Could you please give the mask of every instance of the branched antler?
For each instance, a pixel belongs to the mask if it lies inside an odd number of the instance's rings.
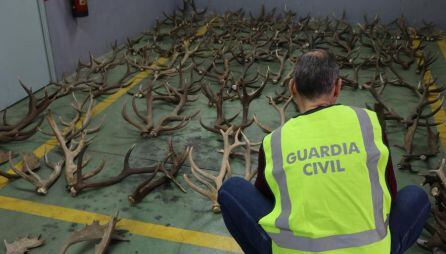
[[[73,187],[77,183],[76,171],[78,170],[78,166],[76,165],[75,160],[88,144],[90,142],[86,138],[87,134],[85,130],[80,133],[79,140],[75,142],[68,142],[62,132],[59,128],[52,115],[51,111],[49,111],[47,117],[48,122],[63,152],[65,160],[65,164],[64,168],[65,174],[65,179],[67,183],[67,189],[74,195],[77,193]],[[91,114],[87,110],[87,115]]]
[[[87,64],[81,63],[79,60],[78,67],[80,69],[87,69],[87,73],[86,75],[87,79],[93,74],[102,73],[106,72],[118,65],[122,63],[122,59],[118,58],[118,53],[120,49],[119,49],[117,45],[117,41],[115,41],[115,42],[111,47],[112,49],[112,53],[111,57],[105,58],[103,60],[99,60],[97,57],[96,59],[90,51],[89,56],[89,61]]]
[[[221,136],[222,134],[224,144],[223,155],[220,168],[217,175],[214,175],[199,167],[195,162],[192,154],[193,150],[191,147],[189,154],[189,161],[191,165],[191,172],[195,179],[199,184],[194,183],[190,177],[185,173],[183,176],[186,182],[192,189],[207,198],[212,202],[212,210],[215,214],[220,212],[220,206],[218,203],[218,192],[224,181],[232,176],[232,169],[230,163],[230,157],[234,150],[245,145],[245,171],[244,175],[246,180],[251,180],[256,173],[251,167],[251,149],[252,145],[241,129],[237,129],[234,136],[234,142],[230,144],[230,138],[234,133],[234,128],[232,127],[225,131],[220,130]],[[239,139],[241,135],[243,141]],[[203,188],[199,185],[205,186]]]
[[[180,89],[176,89],[164,83],[164,85],[168,91],[178,97],[178,103],[174,109],[168,114],[162,117],[155,123],[153,120],[153,101],[157,97],[153,95],[153,84],[150,80],[148,83],[148,87],[143,95],[146,99],[146,114],[145,116],[137,109],[134,96],[132,103],[133,109],[137,117],[137,120],[131,119],[126,110],[126,105],[123,106],[122,113],[123,118],[129,123],[140,130],[141,137],[153,137],[157,136],[161,133],[180,129],[185,127],[193,117],[199,114],[200,110],[188,115],[183,115],[181,114],[187,102],[195,100],[189,98],[189,94],[193,91],[193,85],[200,81],[192,81],[193,77],[191,71],[191,77],[189,81],[186,81],[183,77],[183,71],[180,66],[179,74]],[[172,125],[173,121],[177,123],[177,124]]]
[[[50,104],[56,97],[58,90],[53,93],[54,94],[49,95],[45,89],[45,93],[44,98],[38,100],[34,94],[33,95],[32,89],[26,87],[23,82],[19,80],[20,84],[27,94],[29,102],[28,103],[28,112],[18,123],[12,124],[7,121],[7,112],[5,109],[3,112],[3,120],[0,126],[0,143],[8,143],[8,142],[25,140],[29,138],[36,133],[37,129],[43,121],[43,116],[36,124],[36,120],[40,115]],[[34,122],[34,126],[30,127]]]
[[[154,189],[168,182],[172,182],[180,188],[180,190],[184,191],[184,189],[175,179],[188,154],[188,148],[181,154],[177,154],[173,146],[172,139],[169,139],[168,145],[169,149],[162,161],[145,167],[130,167],[129,160],[135,145],[132,146],[127,152],[124,159],[124,164],[120,173],[107,179],[96,181],[86,181],[90,178],[98,174],[102,169],[105,163],[85,174],[82,173],[83,165],[83,158],[86,148],[79,154],[78,158],[76,176],[77,182],[72,188],[72,194],[75,195],[79,194],[83,190],[107,187],[121,182],[129,176],[134,175],[150,174],[149,178],[137,187],[135,191],[129,197],[129,201],[132,203],[138,203]],[[171,166],[170,170],[165,169],[167,164]],[[163,176],[156,178],[159,173],[163,174]]]
[[[94,220],[92,224],[86,225],[83,229],[74,232],[66,239],[64,244],[59,253],[61,254],[65,254],[70,247],[75,244],[80,242],[91,241],[95,241],[102,240],[95,247],[95,254],[101,254],[105,253],[107,247],[112,240],[122,241],[126,241],[121,235],[126,231],[120,230],[116,230],[116,225],[119,221],[118,217],[119,213],[117,211],[107,224],[103,225],[99,225],[99,221]]]
[[[71,106],[76,112],[74,117],[69,121],[65,121],[63,117],[59,117],[60,124],[64,126],[64,129],[60,132],[68,145],[75,139],[79,138],[82,132],[85,132],[86,135],[98,132],[101,127],[103,123],[104,119],[95,127],[89,128],[91,120],[92,114],[92,109],[94,104],[93,95],[91,94],[85,98],[85,99],[81,104],[78,100],[74,93],[72,94],[73,100]],[[54,136],[54,133],[47,132],[39,129],[40,132],[46,135],[50,136]],[[83,108],[87,105],[86,109]]]
[[[18,165],[21,165],[21,168],[17,170],[26,173],[27,170],[34,171],[35,171],[39,170],[41,166],[40,161],[35,155],[34,153],[25,153],[21,155],[22,159],[20,163],[17,164],[16,169],[17,169]],[[10,170],[13,172],[8,172],[0,171],[0,175],[8,179],[17,179],[21,177],[20,175],[12,173],[15,171]],[[12,158],[14,158],[15,155],[11,151],[5,154],[6,160],[7,161],[11,162]]]
[[[286,121],[286,113],[285,115],[286,110],[293,99],[291,96],[286,100],[282,107],[279,107],[275,102],[273,98],[269,96],[267,96],[270,105],[272,105],[275,110],[279,113],[280,121],[280,126],[284,124]],[[254,122],[266,133],[271,133],[273,129],[261,123],[260,122],[255,114],[254,115]]]
[[[444,214],[444,210],[446,207],[446,175],[445,173],[446,159],[442,158],[440,166],[436,169],[427,171],[429,172],[421,173],[419,174],[425,178],[423,185],[428,185],[430,189],[431,196],[435,199],[435,205],[432,210],[435,223],[429,221],[425,226],[425,228],[430,235],[430,236],[427,240],[421,239],[417,240],[418,245],[427,250],[433,251],[433,253],[442,253],[434,251],[441,251],[446,250],[446,234],[444,233],[446,229],[446,217]]]
[[[100,188],[113,185],[123,180],[129,176],[132,175],[138,174],[153,173],[155,169],[156,165],[146,167],[138,168],[134,168],[130,167],[129,162],[130,157],[135,145],[133,145],[127,152],[124,159],[124,164],[121,172],[117,175],[105,180],[94,182],[86,182],[86,177],[82,176],[82,172],[77,172],[77,181],[73,188],[76,195],[82,191],[87,189]],[[82,165],[77,164],[81,171],[82,169]]]
[[[128,82],[128,78],[133,74],[136,73],[136,70],[132,70],[129,63],[126,63],[126,70],[119,80],[113,83],[108,80],[108,76],[110,72],[105,72],[101,73],[102,77],[102,81],[101,84],[91,83],[90,82],[89,86],[93,95],[93,99],[99,97],[103,95],[109,95],[113,93],[119,89],[127,87],[132,83]]]
[[[275,73],[273,73],[272,82],[274,83],[278,83],[282,78],[283,73],[285,68],[285,64],[287,59],[289,55],[289,51],[287,49],[283,55],[279,54],[279,50],[276,50],[275,55],[277,59],[279,62],[279,70]]]
[[[203,85],[203,89],[207,95],[206,95],[210,101],[209,104],[214,104],[216,108],[216,118],[213,127],[208,126],[203,123],[202,119],[200,119],[200,123],[202,127],[209,131],[216,133],[220,133],[220,129],[225,131],[231,126],[231,122],[240,114],[240,112],[229,118],[226,118],[224,111],[223,104],[227,95],[226,90],[226,83],[221,83],[219,91],[216,95],[208,85]]]
[[[23,166],[24,170],[20,170],[15,167],[13,161],[12,163],[12,158],[11,153],[9,159],[11,169],[18,175],[35,186],[38,194],[46,195],[49,189],[55,182],[59,178],[64,163],[63,161],[52,164],[47,160],[47,154],[45,154],[45,161],[46,165],[52,169],[53,171],[47,179],[42,179],[38,174],[34,173],[29,164],[25,161]]]
[[[8,243],[5,239],[4,242],[6,250],[6,254],[23,254],[28,253],[30,249],[38,248],[44,244],[44,241],[40,238],[40,234],[39,236],[33,237],[28,236],[18,239],[12,243]]]
[[[174,183],[182,192],[186,192],[179,182],[175,179],[186,159],[189,153],[191,148],[187,147],[180,155],[175,151],[173,146],[172,139],[169,139],[168,146],[168,151],[163,161],[158,163],[154,168],[154,172],[149,178],[139,185],[136,189],[128,198],[131,203],[138,203],[142,201],[146,196],[156,188],[163,185],[168,182]],[[164,174],[160,177],[156,178],[158,173]],[[167,165],[170,165],[170,170],[166,169]]]
[[[242,123],[240,124],[240,128],[245,128],[251,125],[254,121],[254,119],[250,120],[248,119],[249,117],[249,106],[252,101],[260,96],[267,83],[268,82],[270,74],[268,70],[266,76],[265,74],[265,79],[262,83],[260,87],[250,93],[248,91],[246,85],[242,83],[237,90],[240,101],[242,105]]]

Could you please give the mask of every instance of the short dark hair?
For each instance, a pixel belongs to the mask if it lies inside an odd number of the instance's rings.
[[[329,93],[332,89],[339,76],[339,67],[333,54],[321,49],[315,49],[303,54],[297,61],[295,68],[294,79],[297,91],[306,98],[313,99]]]

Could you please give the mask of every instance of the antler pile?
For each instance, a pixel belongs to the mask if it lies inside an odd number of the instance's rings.
[[[435,253],[441,253],[446,251],[446,217],[445,213],[446,207],[446,174],[445,169],[446,163],[446,159],[442,159],[441,164],[437,170],[431,170],[427,173],[420,174],[425,177],[424,185],[428,185],[430,189],[430,194],[435,200],[435,204],[432,212],[434,217],[435,223],[429,222],[426,224],[425,229],[429,232],[430,236],[427,240],[418,239],[418,244],[422,247]]]
[[[129,162],[131,154],[135,146],[132,146],[125,155],[123,168],[119,174],[110,178],[98,181],[86,181],[90,178],[98,174],[102,168],[95,169],[85,174],[82,173],[83,167],[83,158],[87,147],[85,147],[79,155],[77,162],[76,179],[75,184],[72,186],[71,191],[72,195],[77,195],[83,190],[100,188],[110,186],[119,183],[129,176],[133,175],[150,174],[150,176],[142,183],[137,187],[133,194],[129,195],[129,201],[132,203],[138,203],[154,189],[168,182],[172,182],[179,187],[181,191],[185,192],[184,189],[175,179],[189,152],[189,148],[186,148],[185,151],[179,154],[174,150],[172,139],[169,139],[168,144],[168,150],[162,161],[146,167],[136,168],[130,166]],[[157,177],[159,173],[163,175],[161,177]]]
[[[162,133],[177,130],[185,127],[192,118],[199,114],[199,110],[189,115],[183,115],[184,108],[188,102],[196,100],[196,98],[189,98],[189,95],[195,91],[194,85],[201,81],[193,81],[192,71],[190,80],[186,81],[183,77],[183,71],[181,67],[178,69],[180,88],[177,89],[171,86],[167,83],[163,83],[161,87],[165,88],[166,94],[161,94],[155,90],[159,87],[154,88],[153,84],[150,80],[146,89],[140,92],[145,97],[146,109],[145,115],[140,111],[138,109],[136,105],[136,96],[133,97],[132,106],[137,119],[135,120],[128,115],[125,103],[122,109],[122,115],[125,120],[139,130],[142,137],[155,137]],[[153,102],[156,100],[174,100],[177,104],[173,110],[168,114],[162,117],[155,122],[153,118]]]

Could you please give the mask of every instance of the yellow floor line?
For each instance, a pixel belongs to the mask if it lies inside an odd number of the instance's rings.
[[[130,90],[137,85],[141,83],[141,81],[149,76],[151,72],[149,71],[143,71],[138,73],[128,82],[131,84],[124,88],[119,89],[117,92],[107,97],[99,103],[93,107],[91,114],[92,118],[102,112]],[[40,146],[33,150],[33,152],[38,158],[42,158],[45,153],[53,149],[57,146],[57,141],[55,137],[52,137]],[[153,66],[158,66],[167,63],[168,59],[166,58],[158,58],[156,62],[153,63]],[[8,179],[0,176],[0,189],[8,183]],[[80,127],[83,121],[79,121],[76,127]],[[11,174],[12,172],[10,169],[9,171]]]
[[[439,134],[440,142],[442,146],[442,147],[446,149],[446,123],[445,125],[444,123],[437,126],[437,130]],[[433,116],[435,122],[446,122],[446,112],[443,107],[438,113]],[[426,84],[432,81],[433,79],[431,71],[426,71],[424,75],[423,80]],[[432,104],[430,104],[431,110],[435,110],[437,108],[441,105],[441,101]],[[414,40],[413,45],[414,48],[418,47],[418,46],[421,42],[418,40]],[[437,89],[438,88],[436,84],[434,84],[430,87],[433,89]],[[443,51],[443,53],[446,58],[446,51]],[[435,99],[434,97],[430,99]],[[420,61],[420,59],[417,60]]]
[[[437,43],[444,57],[446,58],[446,40],[442,39],[444,40],[439,40]]]
[[[132,234],[169,241],[214,249],[236,253],[242,253],[236,242],[231,237],[207,233],[160,225],[123,218],[118,224],[118,228],[127,230]],[[94,220],[98,220],[102,223],[109,221],[109,216],[101,214],[57,206],[28,201],[4,196],[0,196],[0,209],[2,209],[59,220],[72,223],[89,224]]]
[[[439,136],[440,142],[443,148],[446,148],[446,113],[444,109],[443,107],[443,109],[433,116],[435,122],[440,122],[444,123],[437,126],[437,131],[439,132]],[[427,71],[424,76],[424,79],[423,77],[425,83],[431,82],[433,79],[432,75],[430,71]],[[436,108],[440,107],[442,103],[441,100],[430,105],[431,109],[431,110],[435,110]],[[431,88],[434,89],[438,88],[437,87],[435,83]],[[431,96],[430,100],[431,99],[435,99],[436,96]]]
[[[203,247],[236,253],[242,253],[241,249],[232,237],[166,226],[128,219],[122,219],[118,225],[119,228],[128,230],[131,233],[142,236]],[[0,196],[0,209],[1,209],[49,218],[73,223],[88,224],[94,220],[98,220],[104,223],[110,218],[105,215],[52,205],[45,204],[19,199],[4,196]],[[150,75],[150,71],[142,71],[135,76],[128,82],[132,83],[128,87],[121,89],[112,95],[103,100],[92,109],[92,117],[100,113],[143,80]],[[43,157],[44,153],[56,147],[57,143],[56,138],[51,138],[32,152],[38,157]],[[214,20],[213,20],[197,31],[198,36],[206,34],[207,30]],[[168,58],[159,58],[153,65],[162,65],[168,62]],[[9,182],[6,178],[0,177],[0,189]]]

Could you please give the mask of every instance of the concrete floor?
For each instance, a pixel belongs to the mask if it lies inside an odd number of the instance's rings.
[[[38,196],[33,191],[34,187],[22,180],[8,182],[0,190],[0,239],[11,241],[20,236],[40,234],[45,241],[45,245],[31,253],[57,253],[62,245],[65,238],[73,231],[81,228],[81,223],[91,222],[95,217],[104,220],[103,215],[111,215],[117,208],[121,211],[120,216],[125,219],[125,227],[131,231],[126,237],[131,241],[111,245],[109,253],[230,253],[239,251],[227,232],[220,215],[211,214],[209,202],[189,189],[187,194],[180,193],[174,186],[167,186],[157,189],[138,205],[131,205],[126,198],[144,178],[142,175],[128,178],[119,184],[106,188],[82,192],[78,197],[73,198],[66,192],[65,181],[61,178],[50,190],[48,196]],[[137,144],[131,160],[132,165],[146,165],[158,160],[164,153],[169,135],[165,135],[152,139],[141,139],[138,132],[123,120],[121,113],[122,105],[132,98],[128,95],[123,95],[95,117],[95,123],[105,116],[105,124],[88,150],[93,160],[90,165],[95,165],[102,159],[107,160],[106,168],[97,178],[114,175],[121,170],[124,155],[131,144]],[[211,170],[218,168],[220,156],[216,151],[221,148],[218,136],[201,128],[198,121],[200,117],[206,122],[211,122],[215,116],[214,109],[208,108],[206,99],[200,94],[200,100],[188,106],[187,111],[201,110],[200,116],[195,119],[183,130],[172,133],[176,149],[181,149],[186,145],[194,145],[194,158],[201,167]],[[278,125],[278,116],[268,104],[264,96],[273,95],[276,88],[270,84],[261,97],[252,103],[251,114],[256,113],[263,122],[271,126]],[[387,99],[391,99],[395,110],[402,113],[407,113],[416,100],[408,91],[389,87]],[[345,87],[340,102],[344,104],[364,107],[365,102],[374,103],[367,91],[355,91]],[[47,141],[48,137],[38,133],[27,141],[8,144],[1,147],[18,151],[32,151]],[[439,59],[433,67],[432,72],[440,85],[446,82],[446,61],[435,42],[428,47],[439,53]],[[396,170],[399,188],[409,184],[421,184],[422,178],[414,174]],[[72,116],[69,104],[71,97],[65,97],[52,104],[51,108],[57,115]],[[403,131],[401,127],[389,124],[389,137],[391,145],[402,144]],[[22,101],[13,107],[8,115],[14,117],[26,111],[26,101]],[[92,252],[93,244],[77,244],[69,253],[79,253]],[[260,140],[265,135],[256,127],[250,127],[246,133],[254,141]],[[401,154],[400,149],[391,146],[394,165],[399,162]],[[227,105],[228,114],[239,111],[239,101]],[[416,81],[414,71],[404,72],[405,78]],[[414,246],[407,254],[427,253]],[[234,163],[235,172],[242,172],[242,164]],[[181,174],[191,172],[187,162]],[[414,164],[415,168],[426,169],[426,164]],[[288,112],[289,117],[296,114],[291,106]],[[169,106],[159,105],[160,110],[169,110]],[[361,76],[365,81],[370,73],[364,72]],[[430,163],[432,168],[438,162],[435,158]],[[50,173],[44,166],[40,174]],[[422,145],[423,137],[417,136],[418,143]],[[185,186],[182,176],[177,178]],[[49,129],[45,122],[42,129]],[[105,96],[101,101],[107,101]],[[4,164],[2,170],[7,168]],[[117,74],[122,70],[116,70]]]

